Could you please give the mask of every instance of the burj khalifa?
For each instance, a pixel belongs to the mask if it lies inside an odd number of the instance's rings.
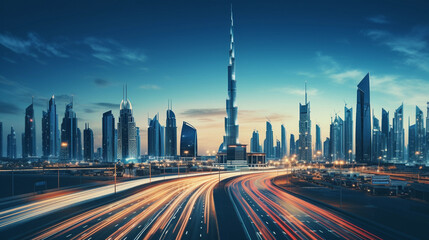
[[[239,128],[238,124],[237,119],[238,108],[236,102],[236,90],[235,67],[235,53],[234,48],[233,21],[233,17],[232,6],[231,9],[231,16],[230,39],[229,59],[228,72],[228,97],[226,101],[226,109],[227,117],[225,117],[225,134],[222,145],[219,150],[224,152],[229,145],[234,145],[239,143],[238,137],[239,135]]]

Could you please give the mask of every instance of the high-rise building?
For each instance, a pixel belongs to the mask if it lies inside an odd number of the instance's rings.
[[[397,109],[396,109],[393,121],[393,128],[392,145],[393,149],[392,150],[392,159],[395,160],[400,161],[404,160],[404,136],[403,115],[403,104]]]
[[[356,162],[361,163],[371,163],[371,120],[370,99],[370,95],[369,72],[360,82],[357,87],[357,96],[356,119]]]
[[[34,112],[33,103],[26,108],[25,115],[25,129],[23,142],[22,149],[23,154],[22,157],[24,158],[34,156],[36,156],[36,125],[34,116]]]
[[[280,159],[281,157],[281,144],[280,140],[276,139],[275,153],[275,157],[276,159]]]
[[[382,157],[383,161],[388,160],[386,159],[391,159],[391,155],[389,152],[391,151],[389,151],[391,147],[390,140],[390,131],[389,116],[389,112],[387,111],[383,108],[382,111],[382,123],[381,127],[382,137],[382,150],[381,148],[382,153]]]
[[[24,150],[25,150],[23,146],[25,145],[24,140],[25,142],[25,133],[24,131],[21,135],[21,144],[22,148],[21,146],[22,153],[21,151],[21,156],[24,156]]]
[[[251,147],[250,151],[254,153],[262,152],[261,151],[261,147],[259,141],[259,134],[257,130],[254,130],[252,134],[252,137],[250,143],[250,149]]]
[[[159,116],[157,113],[153,118],[148,120],[149,121],[148,134],[148,155],[151,157],[162,157],[164,152],[163,145],[164,147],[164,128],[160,125],[159,120]]]
[[[344,150],[345,158],[347,162],[351,162],[353,158],[353,109],[351,108],[347,108],[347,106],[345,106],[344,111],[345,109],[344,122],[344,145],[345,149]]]
[[[283,158],[287,156],[287,149],[286,134],[286,130],[284,125],[282,123],[281,128],[281,151],[280,158]]]
[[[428,164],[429,162],[429,102],[427,102],[427,109],[426,126],[426,145],[425,143],[426,149],[426,160]]]
[[[52,96],[48,103],[48,107],[47,112],[43,111],[42,116],[43,114],[42,121],[42,144],[43,156],[46,157],[58,156],[60,149],[60,134],[58,122],[58,116],[56,110],[55,98],[56,97]]]
[[[83,160],[83,156],[82,139],[82,133],[80,129],[81,128],[77,128],[77,160]]]
[[[136,130],[136,125],[134,121],[133,112],[131,103],[127,97],[127,86],[125,86],[125,91],[123,94],[123,99],[120,105],[120,113],[117,130],[118,143],[117,144],[117,158],[121,160],[132,159],[137,159]]]
[[[3,125],[1,121],[0,123],[0,158],[4,157],[3,156]]]
[[[73,101],[66,106],[65,114],[62,121],[61,128],[61,148],[60,159],[64,161],[67,160],[76,160],[78,157],[78,144],[77,123],[78,125],[76,114],[73,110]]]
[[[345,159],[344,148],[345,150],[344,143],[344,123],[342,119],[338,116],[336,114],[334,121],[332,122],[331,120],[330,131],[330,149],[331,161],[340,160],[341,160]]]
[[[239,127],[237,119],[238,109],[236,101],[236,90],[235,67],[235,50],[234,46],[233,23],[233,17],[232,6],[231,8],[231,16],[230,39],[229,59],[228,72],[228,98],[226,101],[226,109],[227,117],[225,117],[225,135],[223,141],[223,143],[220,148],[221,151],[226,152],[228,145],[235,145],[239,143]]]
[[[89,126],[89,123],[85,123],[85,128],[83,132],[84,138],[84,160],[87,161],[93,161],[94,159],[94,135],[92,130]]]
[[[198,153],[198,151],[197,130],[190,124],[184,121],[182,127],[181,133],[180,150],[180,157],[197,157]]]
[[[15,131],[13,127],[11,127],[11,131],[9,135],[8,133],[7,140],[7,157],[13,159],[17,158],[17,148],[16,139],[16,135]]]
[[[305,104],[300,104],[299,108],[300,112],[299,123],[299,139],[298,154],[298,158],[299,160],[303,160],[309,162],[312,160],[312,142],[311,129],[310,108],[310,104],[307,100],[307,86],[305,82]]]
[[[168,108],[166,116],[167,116],[166,120],[165,135],[165,155],[169,157],[176,157],[177,153],[177,130],[175,114],[170,107]]]
[[[424,119],[424,115],[423,113],[417,105],[416,107],[416,124],[415,122],[416,128],[416,140],[415,155],[416,161],[421,162],[425,162],[426,158],[426,153],[425,149],[426,141],[425,136]]]
[[[111,110],[104,113],[103,112],[102,123],[102,145],[103,161],[106,162],[112,162],[116,161],[117,157],[116,148],[117,144],[117,138],[115,126],[115,119],[113,115]]]
[[[140,138],[140,128],[138,127],[136,127],[136,144],[137,158],[140,158],[141,155],[140,150],[140,143],[141,145]]]
[[[323,155],[325,160],[331,160],[331,156],[330,149],[331,148],[330,139],[327,137],[323,144]]]
[[[266,137],[264,141],[264,151],[265,153],[267,158],[273,158],[275,157],[273,141],[273,132],[271,123],[268,120],[266,123]]]
[[[417,151],[416,146],[417,148],[416,141],[417,140],[416,137],[417,137],[416,130],[416,124],[414,124],[410,126],[410,119],[408,122],[408,134],[409,132],[408,139],[408,160],[411,161],[417,161],[418,157]]]
[[[290,152],[289,151],[290,156],[291,156],[295,154],[296,154],[296,145],[295,138],[294,134],[290,134],[290,150],[289,148]]]
[[[316,124],[316,135],[315,150],[316,155],[318,155],[322,153],[322,147],[321,136],[321,132],[319,124]]]
[[[382,133],[381,131],[379,119],[375,117],[374,113],[373,116],[373,121],[372,140],[372,154],[373,162],[381,162],[382,158],[382,150],[383,146],[382,139]]]

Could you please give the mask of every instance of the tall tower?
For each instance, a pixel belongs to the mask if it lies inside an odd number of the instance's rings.
[[[308,162],[312,161],[312,144],[311,129],[310,108],[310,104],[307,100],[307,85],[305,82],[305,104],[300,104],[299,109],[300,113],[299,126],[299,138],[298,155],[298,159],[300,160],[304,160]]]
[[[60,144],[60,135],[58,121],[58,116],[56,110],[55,98],[56,97],[52,96],[48,103],[47,112],[43,111],[42,124],[42,142],[43,156],[48,157],[55,156],[59,156]]]
[[[166,118],[165,137],[165,155],[170,157],[174,157],[174,159],[177,155],[177,130],[175,114],[172,109],[170,102],[169,105],[166,115],[168,117]]]
[[[287,149],[286,134],[286,130],[284,125],[282,123],[281,128],[281,151],[280,158],[286,157],[287,155]]]
[[[36,156],[36,127],[34,115],[33,101],[32,104],[27,107],[25,113],[25,130],[22,149],[23,154],[23,158],[32,156]]]
[[[122,160],[131,159],[137,159],[136,130],[136,124],[134,121],[132,107],[131,103],[127,97],[127,87],[126,85],[124,91],[123,95],[123,99],[120,105],[120,114],[117,131],[118,131],[117,137],[118,137],[117,153],[118,159]]]
[[[369,76],[369,72],[360,82],[357,87],[357,96],[356,119],[356,162],[361,163],[371,163],[371,124],[370,101],[370,93]]]
[[[350,106],[348,109],[345,105],[344,112],[344,149],[345,159],[349,162],[351,162],[353,157],[353,110]]]
[[[111,109],[110,111],[103,113],[102,124],[102,135],[103,161],[106,162],[114,162],[117,158],[116,147],[117,139],[115,125],[115,119],[113,115]]]
[[[78,156],[78,144],[77,127],[78,121],[76,115],[73,109],[73,99],[66,107],[65,113],[62,121],[61,128],[61,144],[60,157],[62,161],[69,160],[76,160]]]
[[[234,47],[233,24],[233,17],[232,6],[231,8],[231,16],[230,39],[229,59],[228,72],[228,98],[226,101],[226,107],[227,117],[225,117],[225,134],[223,143],[221,147],[221,151],[226,151],[228,145],[234,145],[239,143],[238,136],[239,138],[239,128],[238,124],[237,119],[238,108],[236,102],[236,90],[235,67],[235,52]]]

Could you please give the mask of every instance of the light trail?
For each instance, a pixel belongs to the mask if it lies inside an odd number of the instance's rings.
[[[313,204],[309,203],[282,190],[272,184],[271,180],[277,174],[264,174],[255,174],[238,177],[227,183],[227,188],[235,202],[242,211],[237,212],[242,215],[242,217],[248,232],[251,233],[256,232],[256,234],[251,234],[251,238],[257,239],[261,237],[264,239],[330,239],[334,238],[353,239],[382,239],[377,236],[336,215]]]

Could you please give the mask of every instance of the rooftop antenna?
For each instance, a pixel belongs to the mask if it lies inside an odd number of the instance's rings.
[[[125,86],[123,84],[123,101],[125,97]]]
[[[128,100],[127,95],[127,83],[125,86],[125,96],[126,100]]]

